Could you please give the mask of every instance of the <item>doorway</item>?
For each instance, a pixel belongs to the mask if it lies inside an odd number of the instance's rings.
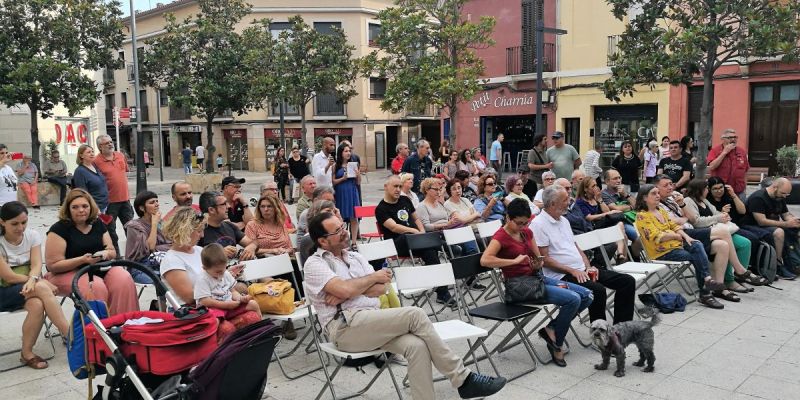
[[[396,155],[396,145],[400,142],[399,131],[398,126],[386,126],[386,147],[387,159],[393,159]]]
[[[486,149],[490,148],[492,143],[500,133],[504,133],[504,140],[502,144],[502,149],[503,153],[509,153],[510,157],[511,165],[506,165],[506,170],[510,172],[516,172],[518,153],[524,154],[533,147],[533,140],[536,130],[535,123],[536,115],[526,115],[524,116],[482,117],[481,128],[482,128],[481,141],[481,148]],[[543,114],[543,125],[547,127],[547,114]],[[489,158],[488,151],[484,151],[487,161]]]
[[[162,140],[161,144],[163,145],[163,164],[166,168],[171,166],[171,151],[169,137],[169,131],[162,131]]]
[[[797,143],[798,115],[798,107],[800,103],[800,82],[776,82],[767,84],[753,85],[751,91],[751,112],[749,142],[749,160],[752,167],[767,167],[771,175],[777,173],[776,150],[780,147]]]

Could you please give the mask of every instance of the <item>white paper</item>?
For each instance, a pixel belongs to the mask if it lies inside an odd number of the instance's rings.
[[[348,162],[347,165],[347,177],[350,178],[356,177],[358,174],[358,163],[356,162]]]

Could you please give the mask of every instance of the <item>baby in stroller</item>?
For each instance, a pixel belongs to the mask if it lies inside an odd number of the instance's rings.
[[[227,269],[228,259],[222,246],[215,242],[206,246],[201,253],[201,260],[204,273],[199,275],[194,285],[194,297],[198,305],[206,306],[212,315],[221,319],[218,334],[219,343],[233,331],[261,320],[261,312],[257,302],[248,295],[244,295],[233,289],[236,281]]]

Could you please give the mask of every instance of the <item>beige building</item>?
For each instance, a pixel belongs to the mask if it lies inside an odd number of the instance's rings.
[[[439,122],[436,110],[430,109],[420,115],[394,114],[379,110],[386,82],[378,79],[359,78],[356,82],[357,95],[345,104],[337,103],[333,96],[319,95],[307,105],[307,142],[311,153],[316,139],[322,136],[330,136],[339,141],[346,139],[352,140],[355,152],[370,169],[389,167],[396,143],[414,141],[422,135],[439,137]],[[252,13],[244,18],[237,28],[242,31],[254,19],[271,18],[271,29],[276,33],[289,27],[288,20],[291,16],[301,15],[306,23],[321,31],[337,26],[344,30],[349,42],[355,47],[354,57],[361,57],[376,49],[370,42],[379,30],[378,11],[393,4],[391,0],[340,0],[334,5],[312,0],[275,1],[251,0],[253,7]],[[221,153],[225,163],[231,163],[234,170],[267,171],[279,141],[279,111],[277,105],[269,110],[252,111],[244,115],[226,114],[215,120],[213,129],[216,151],[214,157]],[[161,117],[161,137],[164,144],[165,164],[174,167],[182,167],[180,151],[188,144],[194,149],[200,143],[207,148],[204,120],[191,116],[184,110],[171,106],[168,100],[162,96],[159,103],[157,89],[143,88],[141,111],[144,146],[158,164],[159,152],[157,115]],[[134,107],[131,41],[126,39],[118,55],[126,61],[126,69],[104,72],[105,90],[104,101],[107,132],[114,137],[115,132],[110,111],[115,107]],[[137,14],[136,21],[139,48],[145,45],[144,41],[164,33],[164,14],[172,13],[180,20],[199,11],[196,0],[180,0]],[[290,107],[285,111],[285,135],[294,143],[299,143],[301,130],[299,113],[296,108]],[[129,152],[136,147],[130,120],[124,120],[120,132],[121,148]]]

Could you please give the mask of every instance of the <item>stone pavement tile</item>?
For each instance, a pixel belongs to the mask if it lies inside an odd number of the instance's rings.
[[[800,333],[797,333],[790,338],[786,341],[785,345],[795,347],[800,347]]]
[[[561,368],[553,365],[541,366],[535,371],[513,382],[516,385],[532,390],[548,394],[553,396],[558,395],[571,387],[584,381],[584,379],[565,373],[569,369],[575,367],[569,365],[565,368]]]
[[[798,385],[800,385],[800,365],[793,363],[771,359],[763,363],[754,374],[760,376],[778,380]],[[800,397],[800,393],[798,393],[798,397]]]
[[[800,393],[800,385],[781,381],[773,378],[756,375],[753,375],[741,385],[737,388],[737,392],[760,397],[765,399],[786,400],[793,400],[797,399]]]
[[[655,399],[654,397],[630,390],[624,388],[616,385],[594,382],[583,382],[570,388],[559,394],[560,398],[572,400],[595,399],[635,400]],[[627,380],[627,376],[615,379],[622,381]]]
[[[796,333],[800,332],[800,321],[796,321],[757,315],[746,321],[741,327],[762,327],[781,332]]]
[[[743,382],[750,376],[750,372],[742,369],[738,369],[736,364],[732,364],[727,368],[710,366],[694,361],[690,361],[672,374],[673,377],[679,378],[709,386],[716,387],[725,390],[736,387]]]
[[[613,375],[613,360],[609,370],[603,371],[597,371],[587,379],[592,381],[614,386],[644,394],[668,377],[660,372],[658,356],[655,365],[656,371],[652,373],[645,373],[641,371],[641,368],[630,365],[630,361],[626,367],[626,376],[619,378]]]
[[[21,383],[0,389],[0,398],[17,399],[39,399],[62,398],[61,396],[68,391],[73,391],[70,389],[65,389],[61,382],[53,379],[39,379]],[[83,392],[77,392],[82,393],[86,390],[85,386]],[[87,398],[84,394],[83,398]]]
[[[707,400],[738,400],[755,399],[754,397],[744,394],[734,392],[730,390],[725,390],[675,377],[669,377],[647,392],[648,394],[660,398],[670,400],[700,399]]]
[[[659,325],[677,326],[686,320],[696,315],[702,311],[701,307],[689,304],[684,312],[676,312],[669,314],[662,314],[662,321]]]
[[[719,348],[713,347],[704,351],[693,359],[694,362],[713,368],[734,368],[750,374],[754,372],[763,362],[769,358],[771,354],[754,355],[741,353],[738,348]]]
[[[781,345],[787,342],[792,337],[792,333],[773,330],[766,326],[740,326],[734,330],[728,335],[748,340],[757,340],[763,342]]]
[[[779,349],[772,355],[771,360],[781,361],[793,364],[800,364],[800,347],[795,346],[791,346],[787,343]]]
[[[710,347],[711,349],[729,351],[735,351],[740,354],[749,355],[757,357],[761,357],[770,356],[776,352],[781,346],[776,344],[764,342],[756,339],[746,339],[734,336],[726,336],[715,343]]]
[[[705,310],[680,323],[680,327],[693,329],[699,331],[714,333],[722,335],[728,334],[749,319],[750,315],[731,312],[727,312],[723,310]]]

